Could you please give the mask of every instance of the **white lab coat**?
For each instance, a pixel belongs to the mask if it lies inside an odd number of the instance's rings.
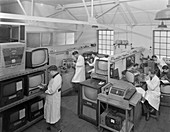
[[[84,57],[80,55],[79,54],[75,67],[75,73],[72,79],[73,84],[74,83],[77,83],[85,81],[85,66]]]
[[[46,97],[44,109],[44,118],[45,118],[47,123],[53,124],[57,122],[60,118],[60,114],[61,98],[61,90],[59,92],[58,89],[61,89],[62,80],[61,76],[62,75],[58,74],[53,77],[55,78],[52,78],[49,82],[48,89],[44,92],[46,93]]]
[[[155,75],[152,79],[153,80],[148,80],[146,81],[148,89],[146,92],[145,97],[145,98],[149,103],[151,106],[157,110],[159,110],[160,100],[160,82],[159,78]]]
[[[89,72],[94,73],[95,71],[95,64],[97,59],[98,59],[100,58],[96,56],[95,55],[94,60],[92,63],[89,63],[89,66],[93,66],[94,68],[88,71]]]
[[[156,63],[159,65],[157,65],[160,71],[162,72],[163,71],[162,68],[164,65],[168,65],[164,62],[165,61],[161,59],[157,59]]]

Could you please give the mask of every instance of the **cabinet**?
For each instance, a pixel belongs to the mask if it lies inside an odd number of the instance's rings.
[[[9,42],[25,42],[25,26],[22,25],[18,26],[14,26],[8,25],[6,26],[0,26],[0,43]]]
[[[122,105],[121,102],[118,101],[114,99],[109,98],[106,94],[104,94],[100,93],[99,95],[98,93],[98,111],[99,123],[98,127],[101,132],[102,129],[100,128],[104,128],[109,130],[113,132],[130,132],[135,128],[137,124],[136,124],[139,120],[140,119],[141,111],[139,108],[138,104],[141,97],[140,95],[136,93],[129,101],[129,106]],[[107,121],[106,116],[109,114],[106,111],[110,110],[108,109],[117,110],[121,111],[121,115],[125,116],[124,117],[124,120],[123,120],[121,129],[119,131],[119,129],[116,125],[117,130],[110,126],[116,124],[116,120],[112,119],[111,115],[110,118],[111,124],[106,123]],[[101,108],[103,106],[102,104],[106,105],[105,106],[105,110],[102,111]],[[108,117],[109,119],[109,116]]]
[[[102,86],[105,84],[105,83],[101,85],[99,83],[102,81],[95,79],[88,79],[80,83],[81,85],[81,86],[78,96],[78,116],[83,119],[92,123],[96,125],[98,125],[98,117],[97,96],[99,92],[100,94]]]
[[[3,121],[6,120],[7,120],[4,115],[11,110],[16,109],[18,106],[27,105],[29,103],[25,103],[39,96],[42,96],[44,92],[40,91],[38,92],[37,92],[28,96],[25,96],[24,94],[23,98],[13,101],[1,107],[0,108],[0,131],[2,132],[6,131],[4,129],[4,125]],[[10,80],[11,81],[7,81],[9,83],[13,81],[13,79],[18,78],[24,78],[24,84],[23,82],[24,87],[23,91],[27,89],[25,89],[26,81],[25,83],[27,75],[33,74],[38,72],[40,71],[44,71],[45,76],[44,78],[46,84],[47,80],[47,68],[46,66],[44,67],[33,69],[26,69],[25,71],[21,71],[16,73],[14,72],[13,74],[9,75],[5,75],[0,77],[0,81],[1,83],[6,82],[6,80]],[[43,116],[40,116],[34,120],[29,122],[26,115],[29,113],[25,112],[24,115],[25,118],[26,116],[26,124],[25,124],[20,127],[16,127],[18,122],[19,123],[21,122],[19,121],[14,123],[14,127],[18,128],[13,130],[15,131],[13,132],[19,132],[27,128],[28,127],[41,119],[42,119]],[[10,118],[14,117],[20,118],[21,116],[13,116],[16,115],[12,113],[8,119],[10,119],[7,122],[9,123],[13,122],[10,120],[15,120],[16,119],[11,119]],[[1,90],[9,87],[11,86],[11,90],[14,85],[9,85],[8,87],[1,87]],[[23,117],[23,111],[20,111],[17,113],[22,114],[22,117]],[[28,111],[27,106],[25,106],[26,110],[24,111]],[[9,98],[16,97],[10,95]],[[17,83],[16,83],[16,85],[21,85]],[[6,90],[2,91],[4,92]],[[18,86],[17,88],[19,88]],[[2,92],[0,93],[2,94]],[[4,96],[0,96],[2,97]],[[8,127],[7,125],[6,127]]]

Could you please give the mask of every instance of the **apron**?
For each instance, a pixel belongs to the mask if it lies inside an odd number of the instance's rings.
[[[84,58],[80,55],[79,55],[77,60],[75,69],[75,73],[72,79],[73,84],[74,83],[77,83],[85,81],[85,67]]]
[[[148,88],[147,92],[146,90],[146,94],[145,98],[153,108],[154,108],[158,111],[159,110],[160,100],[160,82],[159,78],[155,75],[152,79],[153,80],[150,80],[146,81]]]
[[[44,118],[45,118],[47,123],[54,124],[60,119],[60,114],[61,98],[61,88],[62,80],[60,74],[56,74],[58,75],[55,75],[55,77],[51,79],[48,86],[48,90],[45,91],[46,95],[45,105],[44,106]]]

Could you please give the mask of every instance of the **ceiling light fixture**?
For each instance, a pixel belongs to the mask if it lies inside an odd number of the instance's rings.
[[[167,28],[167,24],[166,26],[163,21],[162,21],[160,25],[158,25],[158,28]]]
[[[157,12],[156,15],[155,20],[170,20],[170,0],[168,2],[167,9],[164,9]]]

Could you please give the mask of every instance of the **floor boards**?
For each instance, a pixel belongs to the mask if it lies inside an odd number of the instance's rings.
[[[98,132],[97,127],[90,123],[78,118],[77,113],[77,98],[76,94],[73,94],[72,92],[72,94],[62,97],[61,117],[60,125],[62,130],[62,132]],[[165,107],[161,106],[161,112],[159,117],[159,121],[154,118],[150,118],[150,120],[146,122],[144,116],[140,121],[138,126],[136,130],[135,128],[135,132],[170,132],[170,107]],[[45,122],[45,120],[41,120],[41,121],[30,127],[23,132],[48,132],[50,131],[46,130],[47,125]],[[51,132],[57,132],[57,130],[56,128],[52,128]],[[104,132],[109,132],[105,130],[104,130]]]

